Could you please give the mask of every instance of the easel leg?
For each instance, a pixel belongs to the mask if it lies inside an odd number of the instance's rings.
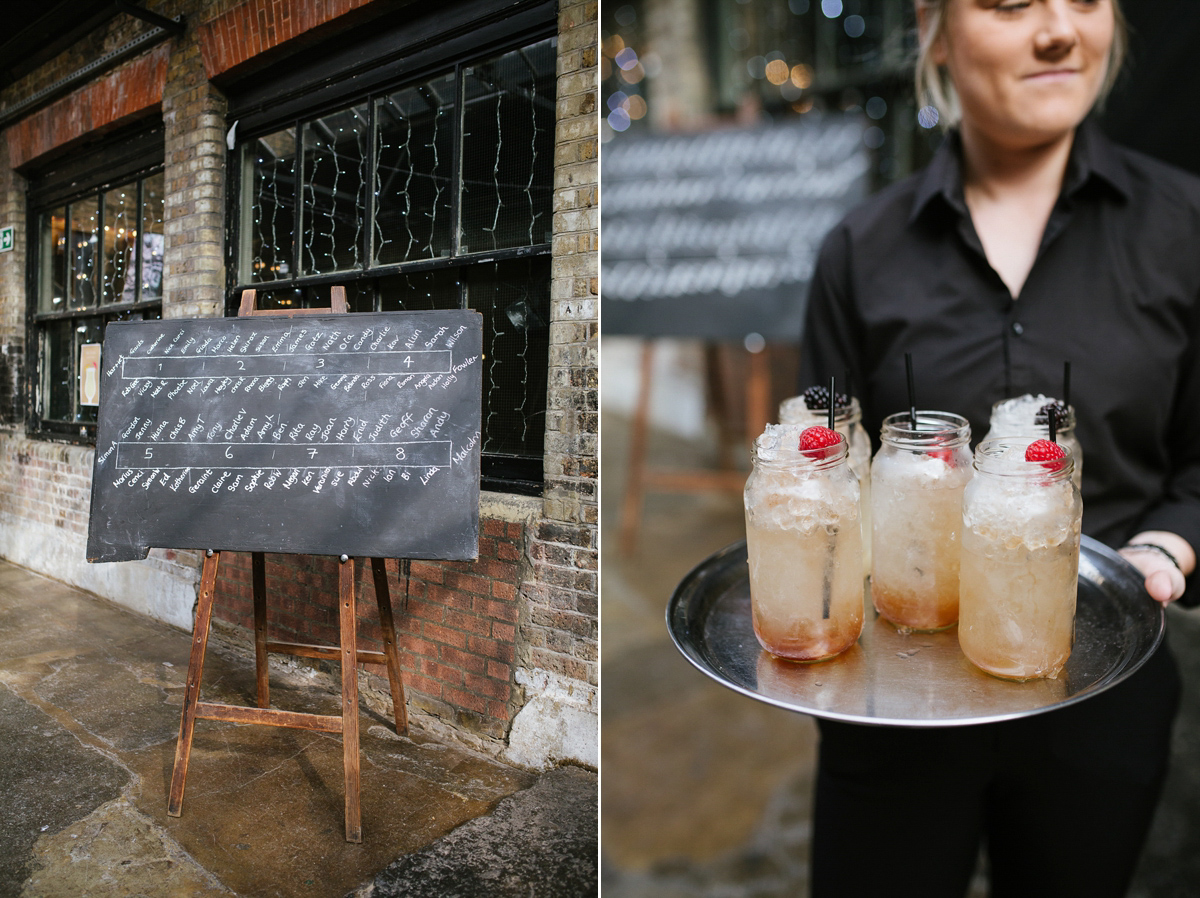
[[[653,377],[654,344],[651,339],[645,339],[642,351],[638,399],[632,426],[631,443],[625,491],[621,515],[619,540],[621,553],[627,556],[633,552],[640,524],[644,489],[648,419]]]
[[[391,605],[385,564],[383,558],[372,558],[371,562],[387,666],[391,694],[393,699],[394,717],[397,734],[407,733],[407,720],[406,701],[396,643],[394,622]]]
[[[770,360],[768,351],[765,347],[762,351],[749,353],[749,375],[747,385],[747,401],[746,416],[747,440],[752,443],[764,430],[772,414],[770,406],[771,385]]]
[[[252,559],[253,602],[254,609],[256,669],[256,687],[257,705],[261,708],[269,708],[269,688],[267,638],[266,596],[265,575],[265,555],[261,552],[253,552]]]
[[[213,552],[206,557],[203,567],[198,608],[193,635],[180,728],[168,801],[168,816],[180,817],[192,742],[207,642],[210,629],[216,575],[221,552]]]
[[[342,715],[345,782],[345,820],[346,842],[361,842],[359,722],[357,671],[357,653],[355,579],[356,559],[347,559],[341,562],[339,573],[340,588],[339,592],[342,684]]]
[[[705,342],[704,347],[704,372],[708,394],[709,412],[716,426],[718,446],[718,464],[722,470],[734,470],[736,466],[733,448],[734,441],[730,431],[729,413],[730,403],[725,383],[724,368],[722,361],[722,347],[715,343]]]

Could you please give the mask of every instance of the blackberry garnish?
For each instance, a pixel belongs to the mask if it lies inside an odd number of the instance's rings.
[[[1064,427],[1068,424],[1069,412],[1068,407],[1061,400],[1056,400],[1041,407],[1036,414],[1034,423],[1038,425],[1048,425],[1049,421],[1049,415],[1052,411],[1055,416],[1055,424],[1056,430]]]
[[[829,410],[829,388],[819,385],[814,385],[805,390],[802,395],[806,406],[810,410]],[[849,406],[849,399],[845,394],[836,393],[836,408],[843,408]]]

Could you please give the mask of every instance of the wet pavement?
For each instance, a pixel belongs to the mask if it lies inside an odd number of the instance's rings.
[[[765,705],[723,688],[691,667],[671,644],[664,622],[666,600],[685,573],[711,553],[745,537],[740,494],[651,494],[646,500],[637,550],[626,558],[614,551],[628,452],[628,423],[612,414],[603,417],[602,527],[605,548],[602,583],[602,786],[601,879],[604,898],[803,898],[807,893],[816,728],[811,718]],[[1162,803],[1129,898],[1189,898],[1200,894],[1200,611],[1170,610],[1168,635],[1183,672],[1186,693],[1174,737],[1172,767]],[[682,467],[715,465],[715,446],[656,433],[649,440],[652,465]],[[981,876],[976,876],[969,898],[987,895]]]
[[[198,720],[181,818],[169,818],[166,809],[190,645],[190,635],[7,563],[0,562],[0,895],[45,898],[88,896],[374,896],[413,895],[566,898],[596,894],[597,775],[570,766],[542,773],[516,768],[422,731],[415,719],[408,736],[397,736],[390,720],[361,708],[363,843],[344,842],[342,753],[340,735]],[[243,656],[210,642],[202,690],[204,700],[253,705],[254,681],[252,645]],[[337,715],[341,698],[314,684],[301,668],[276,669],[272,664],[271,705],[292,710]]]

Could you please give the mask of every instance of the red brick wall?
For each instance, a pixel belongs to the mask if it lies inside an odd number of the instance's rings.
[[[15,169],[52,150],[66,147],[76,140],[135,119],[159,108],[162,102],[169,52],[168,46],[160,46],[52,104],[18,121],[6,130],[11,164]]]
[[[197,28],[205,70],[210,79],[223,75],[255,57],[302,36],[348,13],[370,4],[374,0],[249,0],[201,25]]]
[[[477,562],[412,561],[407,585],[394,558],[386,561],[404,682],[410,706],[495,738],[501,738],[517,705],[513,679],[524,529],[523,524],[483,519]],[[338,561],[331,556],[266,555],[269,639],[338,645]],[[214,614],[220,619],[253,631],[251,555],[231,552],[221,555]],[[370,563],[361,559],[357,574],[360,648],[382,651],[378,612]],[[368,673],[387,679],[383,665],[362,665]]]

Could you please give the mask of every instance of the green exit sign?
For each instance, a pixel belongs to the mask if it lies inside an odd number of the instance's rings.
[[[8,226],[0,229],[0,252],[7,252],[13,250],[14,246],[14,226]]]

